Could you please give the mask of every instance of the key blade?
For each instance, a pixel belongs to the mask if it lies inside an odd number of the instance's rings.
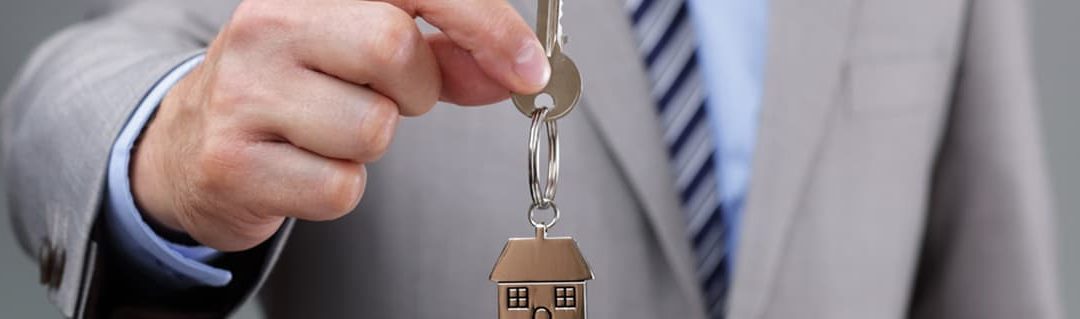
[[[537,30],[537,34],[549,58],[561,50],[561,43],[563,35],[561,21],[563,0],[538,0]]]
[[[556,48],[561,50],[562,46],[565,45],[566,37],[561,21],[564,13],[563,8],[564,3],[562,0],[558,0],[557,12],[558,12],[555,23],[556,32],[555,37],[553,41],[556,46]]]

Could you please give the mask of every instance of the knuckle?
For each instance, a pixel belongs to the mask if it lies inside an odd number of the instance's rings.
[[[338,169],[331,181],[325,184],[327,188],[322,194],[326,194],[323,199],[322,212],[317,218],[319,220],[331,220],[340,218],[351,212],[358,204],[362,196],[366,186],[366,174],[363,166],[358,165],[342,164],[351,166],[342,169]]]
[[[264,81],[261,76],[254,76],[244,71],[245,67],[241,65],[219,65],[215,70],[204,98],[206,110],[213,119],[242,118],[253,114],[261,107],[267,107],[275,105],[283,100],[282,91],[271,87],[272,85]]]
[[[216,75],[207,96],[208,105],[208,109],[215,114],[231,115],[240,111],[243,105],[251,104],[255,97],[251,94],[253,85],[245,77],[230,73],[229,71],[222,71]]]
[[[418,47],[423,37],[415,23],[409,16],[399,9],[393,8],[380,16],[379,29],[375,36],[373,57],[374,61],[384,68],[395,69],[401,69],[405,67],[413,60]]]
[[[355,147],[358,151],[356,159],[362,162],[370,162],[379,159],[388,149],[392,141],[396,126],[399,119],[398,108],[396,104],[387,98],[382,98],[371,104],[362,120],[358,122],[356,130],[357,138],[353,139],[359,144]]]
[[[408,19],[411,23],[412,16],[396,4],[380,1],[373,1],[369,2],[365,2],[366,8],[364,8],[376,17],[387,18],[392,18],[398,22],[402,22]]]
[[[246,0],[239,4],[234,12],[229,25],[229,39],[243,43],[249,43],[261,39],[269,32],[288,30],[293,29],[297,24],[297,19],[292,15],[288,14],[291,10],[283,10],[273,1]]]

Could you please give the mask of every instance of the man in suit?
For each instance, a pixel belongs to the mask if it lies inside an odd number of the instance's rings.
[[[505,239],[533,233],[523,216],[528,204],[522,157],[528,121],[504,100],[510,92],[534,93],[546,84],[551,72],[523,16],[533,16],[533,1],[474,0],[448,1],[249,0],[239,4],[231,1],[115,1],[100,4],[93,18],[53,36],[29,61],[2,104],[3,171],[19,241],[41,264],[41,280],[64,315],[82,317],[220,317],[260,290],[261,303],[272,318],[462,318],[495,316],[496,294],[487,276]],[[1051,213],[1026,46],[1023,2],[1006,0],[848,0],[800,1],[566,0],[563,24],[586,87],[579,108],[558,122],[564,150],[559,198],[563,220],[551,233],[575,236],[598,279],[589,282],[589,315],[600,318],[1060,318],[1052,244]],[[437,105],[435,100],[462,105],[497,104],[476,110]],[[416,16],[442,31],[422,35]]]

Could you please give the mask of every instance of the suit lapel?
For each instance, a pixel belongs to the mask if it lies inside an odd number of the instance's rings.
[[[607,151],[612,154],[639,201],[648,221],[657,237],[664,256],[673,269],[675,279],[686,300],[694,307],[702,307],[698,282],[695,278],[689,245],[665,149],[661,137],[661,131],[642,64],[624,7],[624,0],[586,0],[582,1],[566,1],[564,25],[570,38],[566,49],[568,55],[575,59],[583,75],[585,88],[579,116],[585,116],[606,142]]]
[[[811,173],[837,97],[843,72],[855,0],[823,0],[810,3],[798,0],[769,0],[770,4],[769,35],[764,91],[750,193],[741,228],[742,237],[729,304],[730,313],[737,318],[760,317],[766,309],[795,215],[802,204],[803,192]],[[585,79],[583,113],[603,138],[637,196],[682,292],[692,306],[703,307],[681,212],[666,155],[647,80],[621,0],[568,1],[564,23],[571,38],[566,52],[578,62]],[[530,6],[525,12],[534,12]]]
[[[805,204],[804,191],[818,159],[823,139],[840,91],[848,43],[855,0],[826,0],[809,2],[798,0],[770,0],[769,34],[764,94],[747,208],[744,213],[739,252],[736,262],[736,272],[729,303],[729,311],[735,318],[755,318],[763,316],[776,285],[775,280],[782,261],[789,235],[794,229],[794,217]]]

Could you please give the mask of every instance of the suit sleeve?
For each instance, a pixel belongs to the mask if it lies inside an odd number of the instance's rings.
[[[915,318],[975,319],[980,318],[1059,318],[1063,317],[1058,294],[1054,238],[1054,223],[1030,60],[1024,0],[971,0],[963,49],[961,53],[953,104],[936,165],[930,210],[910,317]]]
[[[177,291],[158,291],[120,261],[107,240],[108,224],[98,221],[105,204],[107,167],[111,147],[136,106],[169,71],[205,48],[231,13],[234,2],[206,0],[180,1],[147,1],[115,1],[107,10],[94,11],[95,18],[63,30],[39,47],[24,66],[0,104],[0,149],[4,187],[9,202],[12,224],[22,248],[40,263],[42,283],[49,288],[48,295],[65,316],[107,317],[187,314],[219,318],[232,310],[250,295],[264,279],[283,243],[291,223],[287,223],[274,238],[251,250],[217,258],[212,266],[234,272],[233,280],[225,287],[200,287]]]

